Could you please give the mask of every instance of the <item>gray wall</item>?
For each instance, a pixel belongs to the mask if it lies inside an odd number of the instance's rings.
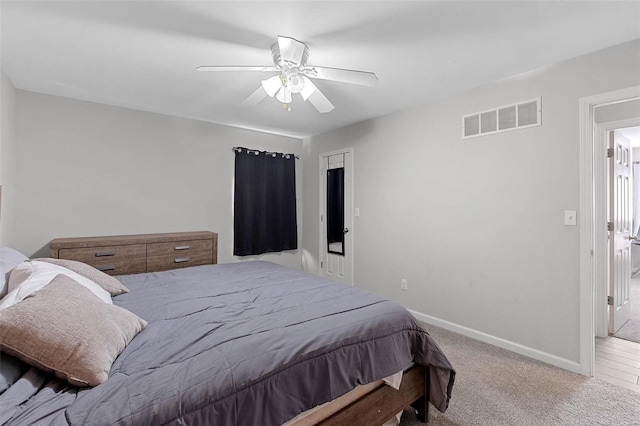
[[[3,228],[2,243],[30,255],[48,255],[48,243],[52,238],[82,236],[202,230],[219,232],[219,262],[235,261],[232,255],[233,231],[232,201],[234,162],[233,146],[238,146],[301,154],[301,140],[213,124],[79,101],[18,90],[16,94],[15,126],[16,136],[14,143],[9,143],[11,169],[6,178],[6,196],[3,200]],[[299,251],[261,256],[293,268],[301,268]],[[302,162],[298,162],[299,188],[301,188]],[[303,206],[298,202],[299,218]]]
[[[640,41],[635,41],[546,68],[523,74],[430,104],[313,137],[305,143],[304,243],[303,262],[308,271],[317,272],[319,244],[318,217],[319,213],[318,154],[346,147],[354,147],[354,199],[361,215],[354,218],[355,285],[397,301],[411,309],[432,317],[436,323],[499,343],[556,364],[576,369],[579,357],[579,227],[562,225],[564,210],[579,210],[579,145],[578,100],[582,97],[640,84]],[[542,126],[462,140],[460,116],[534,98],[542,95]],[[400,278],[408,279],[409,291],[400,291]]]
[[[4,72],[0,68],[0,185],[3,185],[3,190],[6,195],[6,185],[2,184],[6,180],[5,176],[11,168],[11,164],[8,160],[10,154],[8,150],[11,145],[12,147],[15,136],[15,119],[14,115],[15,105],[15,95],[16,91],[13,85]],[[2,237],[2,203],[0,203],[0,242]]]

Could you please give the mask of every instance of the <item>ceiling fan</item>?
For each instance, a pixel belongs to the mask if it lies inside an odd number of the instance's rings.
[[[246,106],[255,106],[267,96],[274,97],[281,103],[284,109],[291,111],[292,94],[300,94],[304,101],[308,100],[320,113],[327,113],[333,110],[334,106],[311,80],[311,78],[334,81],[367,86],[373,86],[378,81],[376,74],[372,72],[314,66],[307,64],[309,50],[307,45],[290,37],[278,36],[277,43],[273,44],[271,49],[274,66],[200,66],[195,69],[199,71],[247,71],[278,72],[279,74],[263,80],[261,86],[241,103]]]

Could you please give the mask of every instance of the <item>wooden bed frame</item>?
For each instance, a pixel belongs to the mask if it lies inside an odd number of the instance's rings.
[[[429,374],[429,368],[417,365],[404,372],[399,391],[384,383],[354,402],[320,422],[318,425],[325,426],[340,426],[344,425],[359,426],[381,425],[399,412],[410,406],[414,407],[418,413],[418,419],[424,423],[428,423],[428,414],[429,404],[428,400],[430,379]]]

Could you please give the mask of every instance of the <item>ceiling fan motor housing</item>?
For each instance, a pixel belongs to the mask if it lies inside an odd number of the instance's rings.
[[[283,69],[285,66],[289,68],[294,68],[302,69],[306,67],[308,59],[309,54],[309,50],[307,46],[301,43],[304,47],[299,61],[300,62],[283,59],[281,53],[280,48],[278,43],[274,43],[271,48],[273,62],[278,68]]]

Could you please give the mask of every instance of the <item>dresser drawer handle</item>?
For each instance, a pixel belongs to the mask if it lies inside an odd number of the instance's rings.
[[[185,245],[181,246],[176,246],[175,245],[174,250],[186,250],[190,248],[190,246],[188,245]]]
[[[174,259],[174,263],[180,263],[189,262],[190,258],[188,257],[184,257],[182,258],[178,258]]]
[[[113,251],[100,251],[102,252],[97,252],[95,253],[95,257],[103,257],[114,256],[115,254],[115,252]]]
[[[98,266],[97,269],[103,272],[108,271],[112,271],[116,270],[116,266],[114,265],[105,265],[103,266]]]

